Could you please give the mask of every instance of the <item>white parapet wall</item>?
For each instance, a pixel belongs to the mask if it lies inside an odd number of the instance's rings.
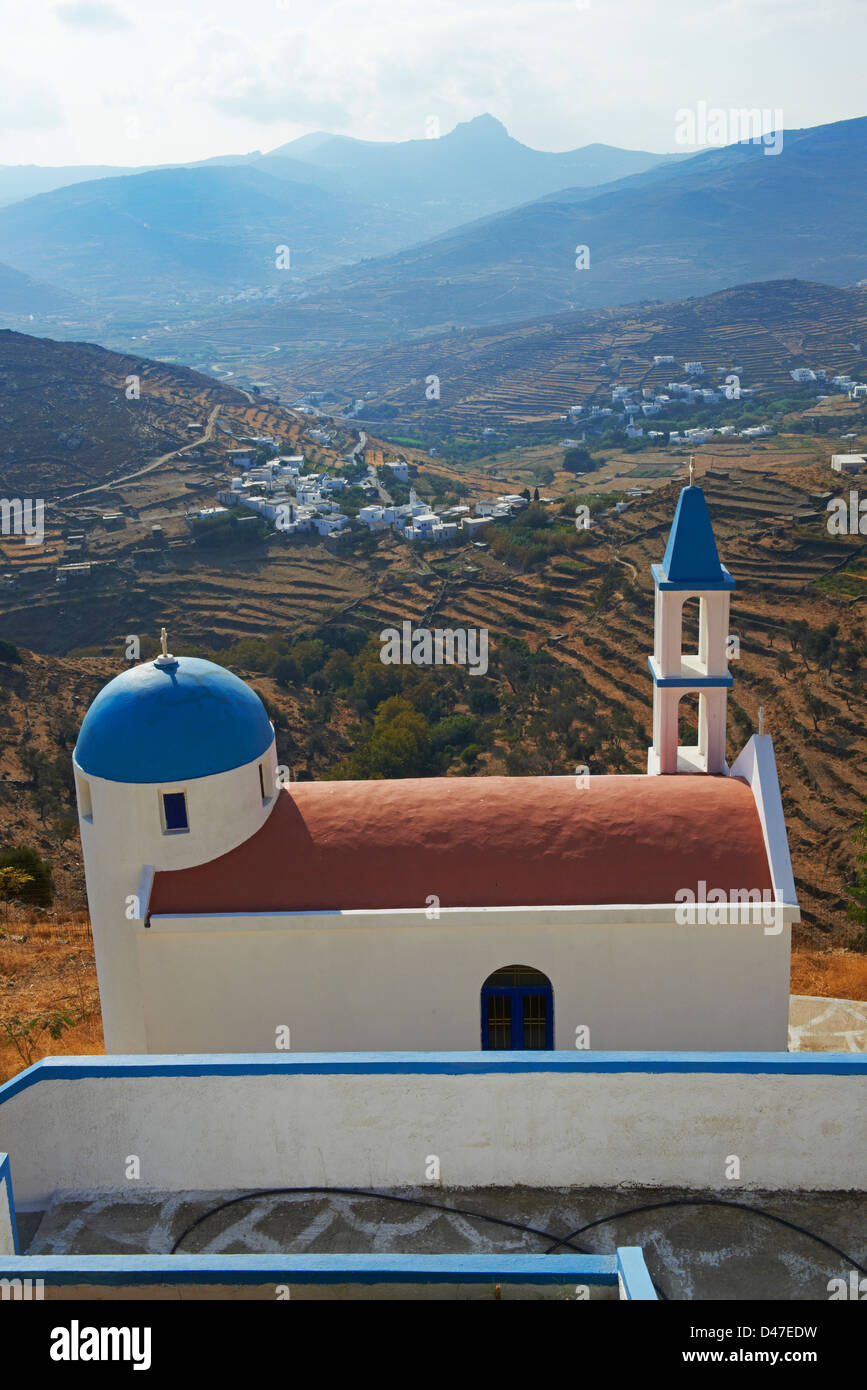
[[[18,1249],[9,1159],[6,1153],[0,1152],[0,1256],[16,1255]]]
[[[17,1206],[37,1209],[61,1191],[217,1191],[284,1186],[392,1188],[424,1184],[432,1155],[439,1159],[439,1184],[447,1188],[526,1185],[538,1188],[628,1185],[735,1190],[741,1187],[814,1190],[862,1190],[867,1169],[867,1054],[536,1053],[348,1054],[47,1059],[0,1088],[0,1149],[9,1152]],[[138,1158],[138,1177],[130,1178],[132,1156]]]

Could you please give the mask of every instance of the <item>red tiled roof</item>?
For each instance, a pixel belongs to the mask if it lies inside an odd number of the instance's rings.
[[[482,777],[297,783],[280,791],[268,822],[244,844],[207,864],[155,874],[150,907],[152,914],[411,908],[424,908],[429,895],[436,895],[443,907],[672,903],[679,888],[751,889],[772,887],[759,819],[749,785],[738,778],[683,774],[670,776],[598,776],[579,789],[573,777],[528,778]]]

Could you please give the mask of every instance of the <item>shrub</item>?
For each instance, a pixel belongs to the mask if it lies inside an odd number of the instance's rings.
[[[21,847],[0,851],[0,869],[7,868],[20,871],[22,875],[29,876],[29,882],[22,885],[19,892],[13,891],[12,896],[21,901],[40,906],[50,906],[53,899],[53,884],[51,866],[40,857],[36,851],[28,847]]]

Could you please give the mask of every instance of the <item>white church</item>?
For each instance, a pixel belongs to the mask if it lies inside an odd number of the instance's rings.
[[[731,575],[720,562],[703,492],[692,483],[682,489],[663,561],[654,567],[653,738],[646,775],[454,778],[278,784],[274,731],[259,697],[235,675],[209,662],[167,653],[120,674],[99,693],[85,717],[73,757],[107,1052],[111,1053],[422,1052],[590,1048],[596,1051],[786,1051],[791,925],[799,916],[771,738],[759,730],[728,766],[725,745]],[[698,743],[678,747],[678,706],[684,696],[698,696]],[[699,650],[684,651],[683,607],[699,599]]]

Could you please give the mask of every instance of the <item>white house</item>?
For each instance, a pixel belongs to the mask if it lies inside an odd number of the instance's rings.
[[[348,525],[349,519],[344,514],[337,513],[329,516],[317,516],[313,518],[313,525],[320,536],[326,536],[342,530]]]
[[[359,508],[357,515],[357,519],[372,530],[386,527],[388,524],[384,517],[384,508],[380,505],[370,505]]]
[[[493,515],[478,515],[474,517],[468,516],[464,516],[461,521],[461,528],[472,539],[477,532],[493,521]]]
[[[390,471],[397,480],[405,483],[409,482],[409,476],[408,464],[403,460],[385,460],[382,466]]]
[[[728,608],[734,581],[719,560],[702,489],[683,488],[663,561],[652,569],[656,590],[652,741],[646,774],[447,778],[289,783],[278,777],[274,733],[260,698],[235,675],[209,662],[167,653],[120,674],[97,695],[83,722],[73,761],[107,1051],[114,1053],[270,1052],[279,1029],[290,1029],[293,1052],[571,1049],[584,1028],[594,1049],[775,1051],[787,1048],[791,923],[799,918],[771,739],[760,731],[729,765],[725,748]],[[679,747],[679,704],[684,697],[698,697],[698,743]],[[683,608],[691,600],[699,604],[699,649],[683,650]]]

